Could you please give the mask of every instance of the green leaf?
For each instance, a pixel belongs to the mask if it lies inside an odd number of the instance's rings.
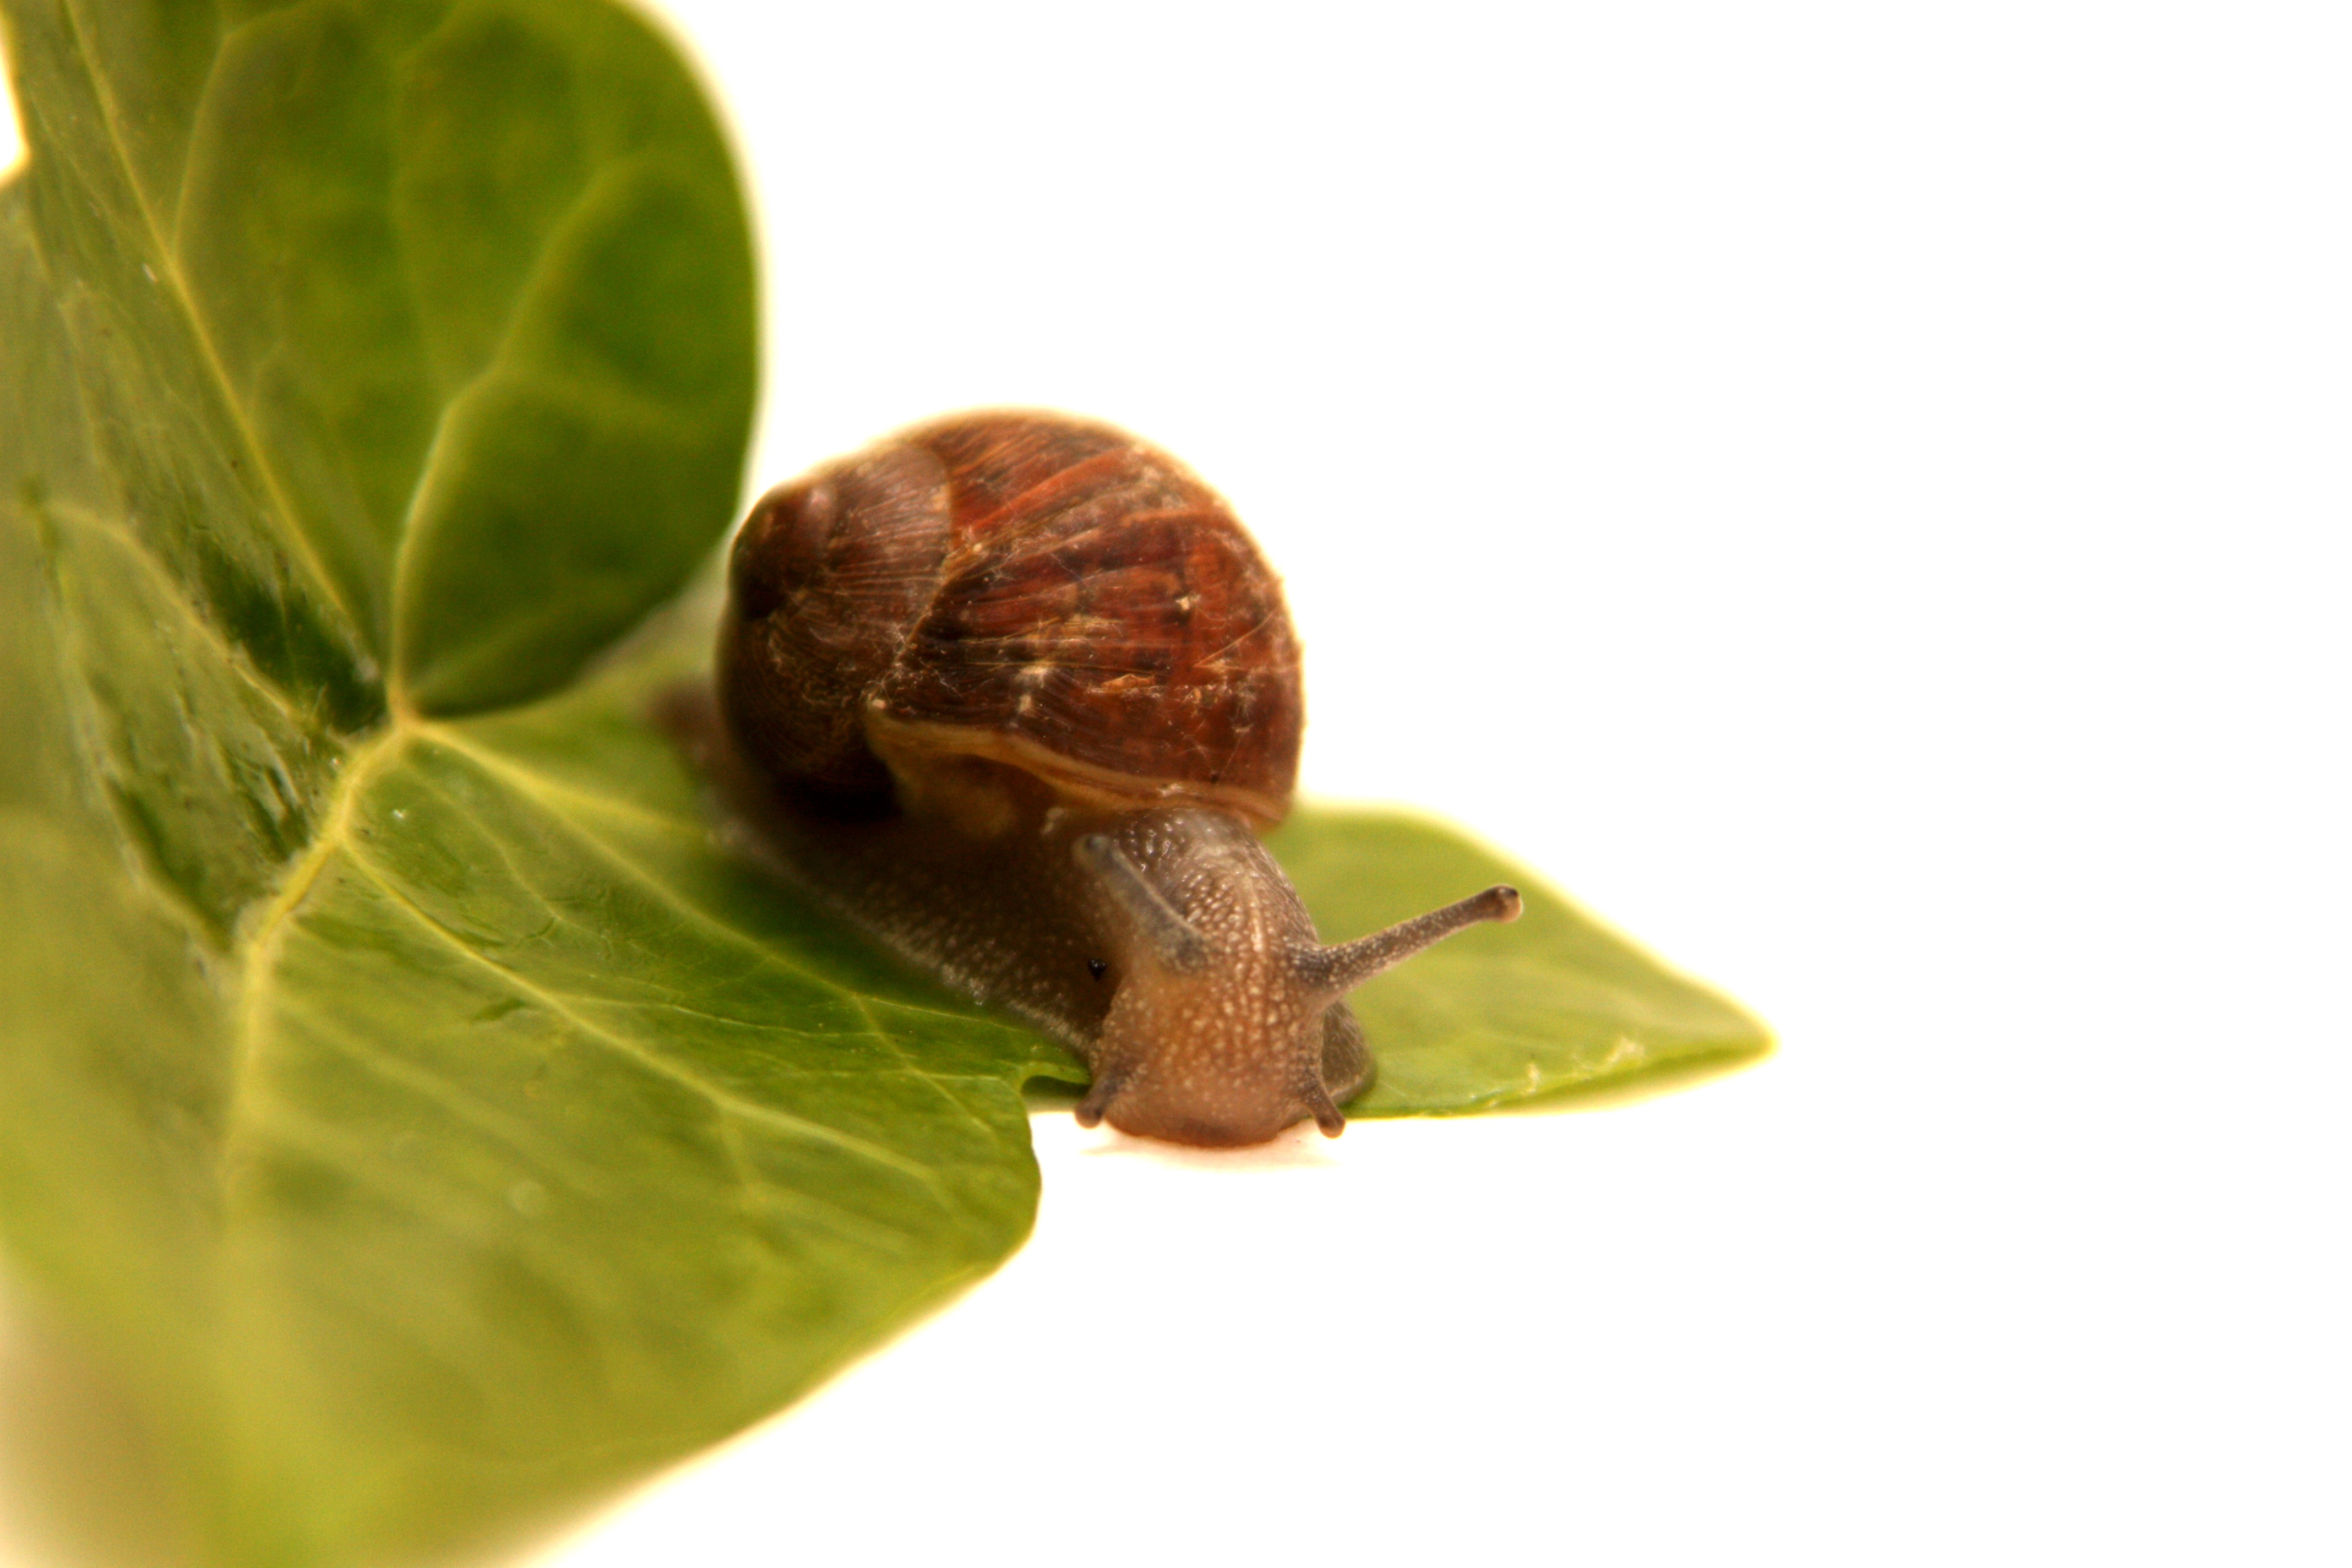
[[[296,1564],[373,1560],[476,1539],[684,1453],[761,1416],[1003,1258],[1028,1230],[1036,1197],[1021,1088],[1084,1075],[1062,1050],[940,993],[716,851],[697,784],[643,718],[655,693],[706,664],[711,602],[690,595],[614,646],[708,557],[732,513],[752,383],[751,259],[727,153],[688,75],[648,29],[604,0],[419,0],[215,8],[161,0],[0,0],[34,161],[0,195],[0,1229],[11,1271],[78,1321],[152,1415],[218,1562]],[[1754,1023],[1531,888],[1526,921],[1464,935],[1360,994],[1383,1074],[1360,1113],[1464,1110],[1763,1048]],[[1329,936],[1342,937],[1512,873],[1444,831],[1393,818],[1304,811],[1278,842]]]
[[[1049,1052],[1024,1033],[956,1007],[712,855],[694,787],[625,690],[604,682],[562,704],[492,721],[404,721],[352,748],[317,835],[219,966],[190,962],[191,932],[108,856],[96,810],[58,833],[10,833],[3,918],[37,940],[7,954],[6,1209],[11,1245],[125,1342],[183,1440],[226,1561],[337,1562],[386,1545],[424,1546],[661,1462],[743,1426],[1003,1258],[1031,1224],[1036,1184],[1018,1084]]]
[[[79,356],[110,388],[94,421],[109,474],[142,500],[131,530],[269,678],[330,698],[327,717],[351,730],[382,711],[381,671],[420,710],[448,714],[522,700],[559,687],[594,652],[685,582],[733,507],[754,391],[752,268],[747,230],[724,143],[691,79],[640,22],[611,5],[523,0],[257,6],[239,22],[170,0],[12,0],[6,13],[30,145],[33,218]]]
[[[1522,889],[1524,914],[1514,925],[1473,927],[1381,976],[1350,997],[1379,1059],[1376,1083],[1347,1109],[1350,1117],[1457,1113],[1541,1100],[1752,1059],[1770,1047],[1762,1024],[1719,995],[1675,973],[1507,862],[1438,825],[1398,814],[1309,808],[1297,812],[1270,841],[1329,942],[1349,940],[1501,880]]]

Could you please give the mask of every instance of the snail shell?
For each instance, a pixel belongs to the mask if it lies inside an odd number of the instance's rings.
[[[782,784],[838,806],[883,794],[942,756],[988,758],[1034,773],[1070,798],[1112,808],[1179,800],[1234,810],[1265,826],[1283,818],[1294,786],[1303,720],[1298,649],[1276,579],[1223,500],[1167,456],[1105,426],[1031,415],[994,414],[936,422],[769,493],[748,519],[732,552],[730,616],[719,647],[720,699],[739,737]]]

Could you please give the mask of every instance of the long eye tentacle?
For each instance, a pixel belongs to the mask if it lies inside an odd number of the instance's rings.
[[[1349,942],[1301,952],[1295,960],[1303,979],[1337,997],[1442,939],[1473,924],[1488,921],[1508,922],[1518,918],[1523,905],[1518,890],[1507,885],[1497,885],[1465,900]]]

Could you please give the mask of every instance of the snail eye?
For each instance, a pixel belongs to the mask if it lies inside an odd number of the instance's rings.
[[[1089,957],[1086,962],[1092,978],[1097,981],[1101,980],[1108,972],[1108,965],[1103,961]]]

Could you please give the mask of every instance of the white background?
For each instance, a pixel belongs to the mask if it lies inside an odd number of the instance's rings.
[[[2063,4],[1363,7],[668,5],[736,120],[765,236],[771,363],[755,485],[928,415],[973,404],[1059,405],[1119,421],[1181,454],[1232,498],[1283,573],[1308,653],[1310,792],[1419,804],[1462,822],[1773,1024],[1780,1053],[1751,1072],[1637,1103],[1562,1115],[1354,1126],[1244,1157],[1170,1153],[1040,1117],[1045,1192],[1036,1236],[1002,1273],[803,1405],[547,1549],[537,1568],[965,1560],[1002,1545],[1042,1562],[2323,1562],[2346,1558],[2347,1245],[2347,524],[2352,524],[2352,38],[2333,7]]]

